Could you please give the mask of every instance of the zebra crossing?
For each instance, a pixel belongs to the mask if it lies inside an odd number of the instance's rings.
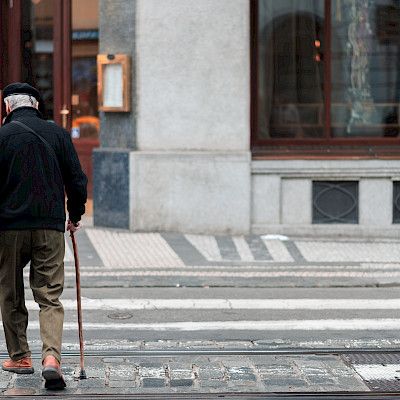
[[[400,285],[400,249],[399,242],[394,240],[371,241],[367,240],[340,240],[291,239],[281,235],[223,236],[164,233],[135,233],[127,231],[88,228],[77,235],[83,285],[90,287],[101,285],[112,287],[160,286],[164,287],[179,286],[235,286],[262,287],[319,286],[323,287],[352,286],[374,286],[378,285],[395,286]],[[67,285],[73,285],[74,276],[73,259],[70,242],[66,239],[67,250],[65,260]]]
[[[89,228],[78,234],[78,241],[83,243],[84,248],[90,247],[95,262],[106,267],[158,267],[173,268],[191,265],[223,265],[266,265],[279,263],[296,264],[309,264],[313,263],[330,264],[381,263],[392,264],[392,267],[400,269],[400,241],[390,240],[373,241],[363,240],[326,240],[304,239],[291,240],[283,235],[219,236],[164,233],[135,233],[131,232]],[[73,257],[68,237],[66,240],[66,262],[71,262]],[[86,265],[95,265],[90,262]]]
[[[250,236],[221,236],[163,233],[135,233],[124,231],[89,228],[78,233],[77,238],[81,264],[82,300],[85,337],[87,349],[119,349],[123,351],[143,349],[221,348],[278,350],[319,349],[398,349],[400,345],[400,253],[397,241],[333,240],[294,239],[272,235]],[[62,299],[65,311],[64,349],[77,349],[77,332],[74,265],[71,244],[67,236],[65,262],[66,288]],[[377,362],[361,360],[342,361],[369,385],[396,384],[400,359],[389,362],[387,368]],[[40,350],[40,339],[37,306],[27,291],[27,305],[30,315],[28,333],[33,349]],[[0,348],[5,349],[4,339],[0,339]],[[28,279],[28,268],[24,274]]]

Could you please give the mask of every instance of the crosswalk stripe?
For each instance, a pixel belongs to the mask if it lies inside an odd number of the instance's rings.
[[[247,242],[244,238],[245,237],[232,237],[233,241],[240,256],[242,261],[254,261],[254,257],[252,252],[251,251]]]
[[[183,270],[131,270],[110,272],[104,271],[89,271],[81,270],[81,277],[109,277],[111,278],[135,276],[165,276],[198,277],[220,277],[243,278],[265,278],[286,277],[290,278],[299,277],[324,278],[333,278],[337,277],[350,278],[361,278],[400,277],[400,271],[378,271],[374,272],[364,271],[306,271],[244,271],[237,272],[233,271],[212,271],[206,270],[202,271],[196,270],[187,271]],[[75,273],[66,271],[65,277],[74,277]]]
[[[251,309],[274,310],[378,310],[399,310],[400,298],[388,299],[321,299],[317,298],[309,299],[225,299],[218,298],[204,299],[133,299],[123,298],[101,299],[94,299],[82,297],[82,307],[87,310],[113,310],[117,309],[130,310],[150,310],[173,309],[228,309],[247,310]],[[63,299],[62,302],[65,310],[76,310],[76,300],[68,299]],[[32,299],[26,302],[27,309],[38,309],[37,305]]]
[[[230,330],[235,331],[246,330],[256,331],[260,330],[265,331],[295,331],[304,330],[309,331],[350,330],[354,331],[365,330],[374,330],[378,331],[387,330],[396,330],[400,329],[400,319],[318,319],[316,320],[285,320],[241,321],[206,321],[168,322],[147,324],[145,323],[116,323],[115,321],[108,323],[84,323],[84,330],[135,330],[158,331],[199,331]],[[64,322],[64,330],[77,330],[77,324],[70,322]],[[29,321],[28,330],[37,330],[39,327],[39,321]]]

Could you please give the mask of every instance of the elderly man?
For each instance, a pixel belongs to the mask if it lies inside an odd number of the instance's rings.
[[[30,285],[35,300],[39,306],[40,335],[43,343],[42,354],[42,374],[46,381],[46,387],[50,389],[63,389],[65,385],[60,366],[64,310],[59,300],[64,284],[64,260],[65,244],[64,237],[66,216],[65,211],[65,192],[67,196],[67,207],[69,215],[67,230],[76,231],[80,226],[81,217],[85,211],[87,178],[83,172],[69,134],[54,123],[45,121],[38,110],[41,99],[39,92],[27,83],[13,83],[5,88],[3,92],[7,115],[4,122],[4,126],[0,128],[0,305],[7,347],[10,359],[5,361],[2,366],[3,370],[24,374],[34,373],[26,334],[28,318],[24,295],[23,269],[30,261]]]

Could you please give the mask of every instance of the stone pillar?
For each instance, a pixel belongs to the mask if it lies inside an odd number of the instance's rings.
[[[136,63],[132,62],[132,78],[131,111],[127,113],[101,112],[100,117],[101,122],[100,137],[101,147],[95,150],[93,154],[94,174],[94,225],[124,228],[129,228],[130,214],[130,191],[129,187],[130,177],[130,152],[136,148],[136,129],[134,69]],[[135,20],[136,0],[100,0],[99,5],[100,18],[99,25],[99,52],[103,54],[126,53],[134,60],[135,52]]]
[[[137,0],[136,56],[138,102],[137,107],[137,151],[131,153],[131,228],[138,230],[167,230],[200,233],[248,233],[250,228],[250,101],[250,20],[248,0]]]
[[[199,233],[248,233],[250,228],[250,164],[250,20],[248,0],[100,0],[100,53],[127,53],[132,55],[133,72],[132,83],[132,113],[107,113],[101,115],[101,148],[94,153],[94,224],[99,225],[149,231],[165,230]]]

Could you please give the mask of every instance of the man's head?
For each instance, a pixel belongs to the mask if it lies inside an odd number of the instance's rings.
[[[40,100],[41,100],[40,93],[33,87],[26,83],[15,82],[9,85],[4,88],[3,95],[4,101],[6,105],[6,110],[7,114],[19,107],[32,107],[38,109]]]

